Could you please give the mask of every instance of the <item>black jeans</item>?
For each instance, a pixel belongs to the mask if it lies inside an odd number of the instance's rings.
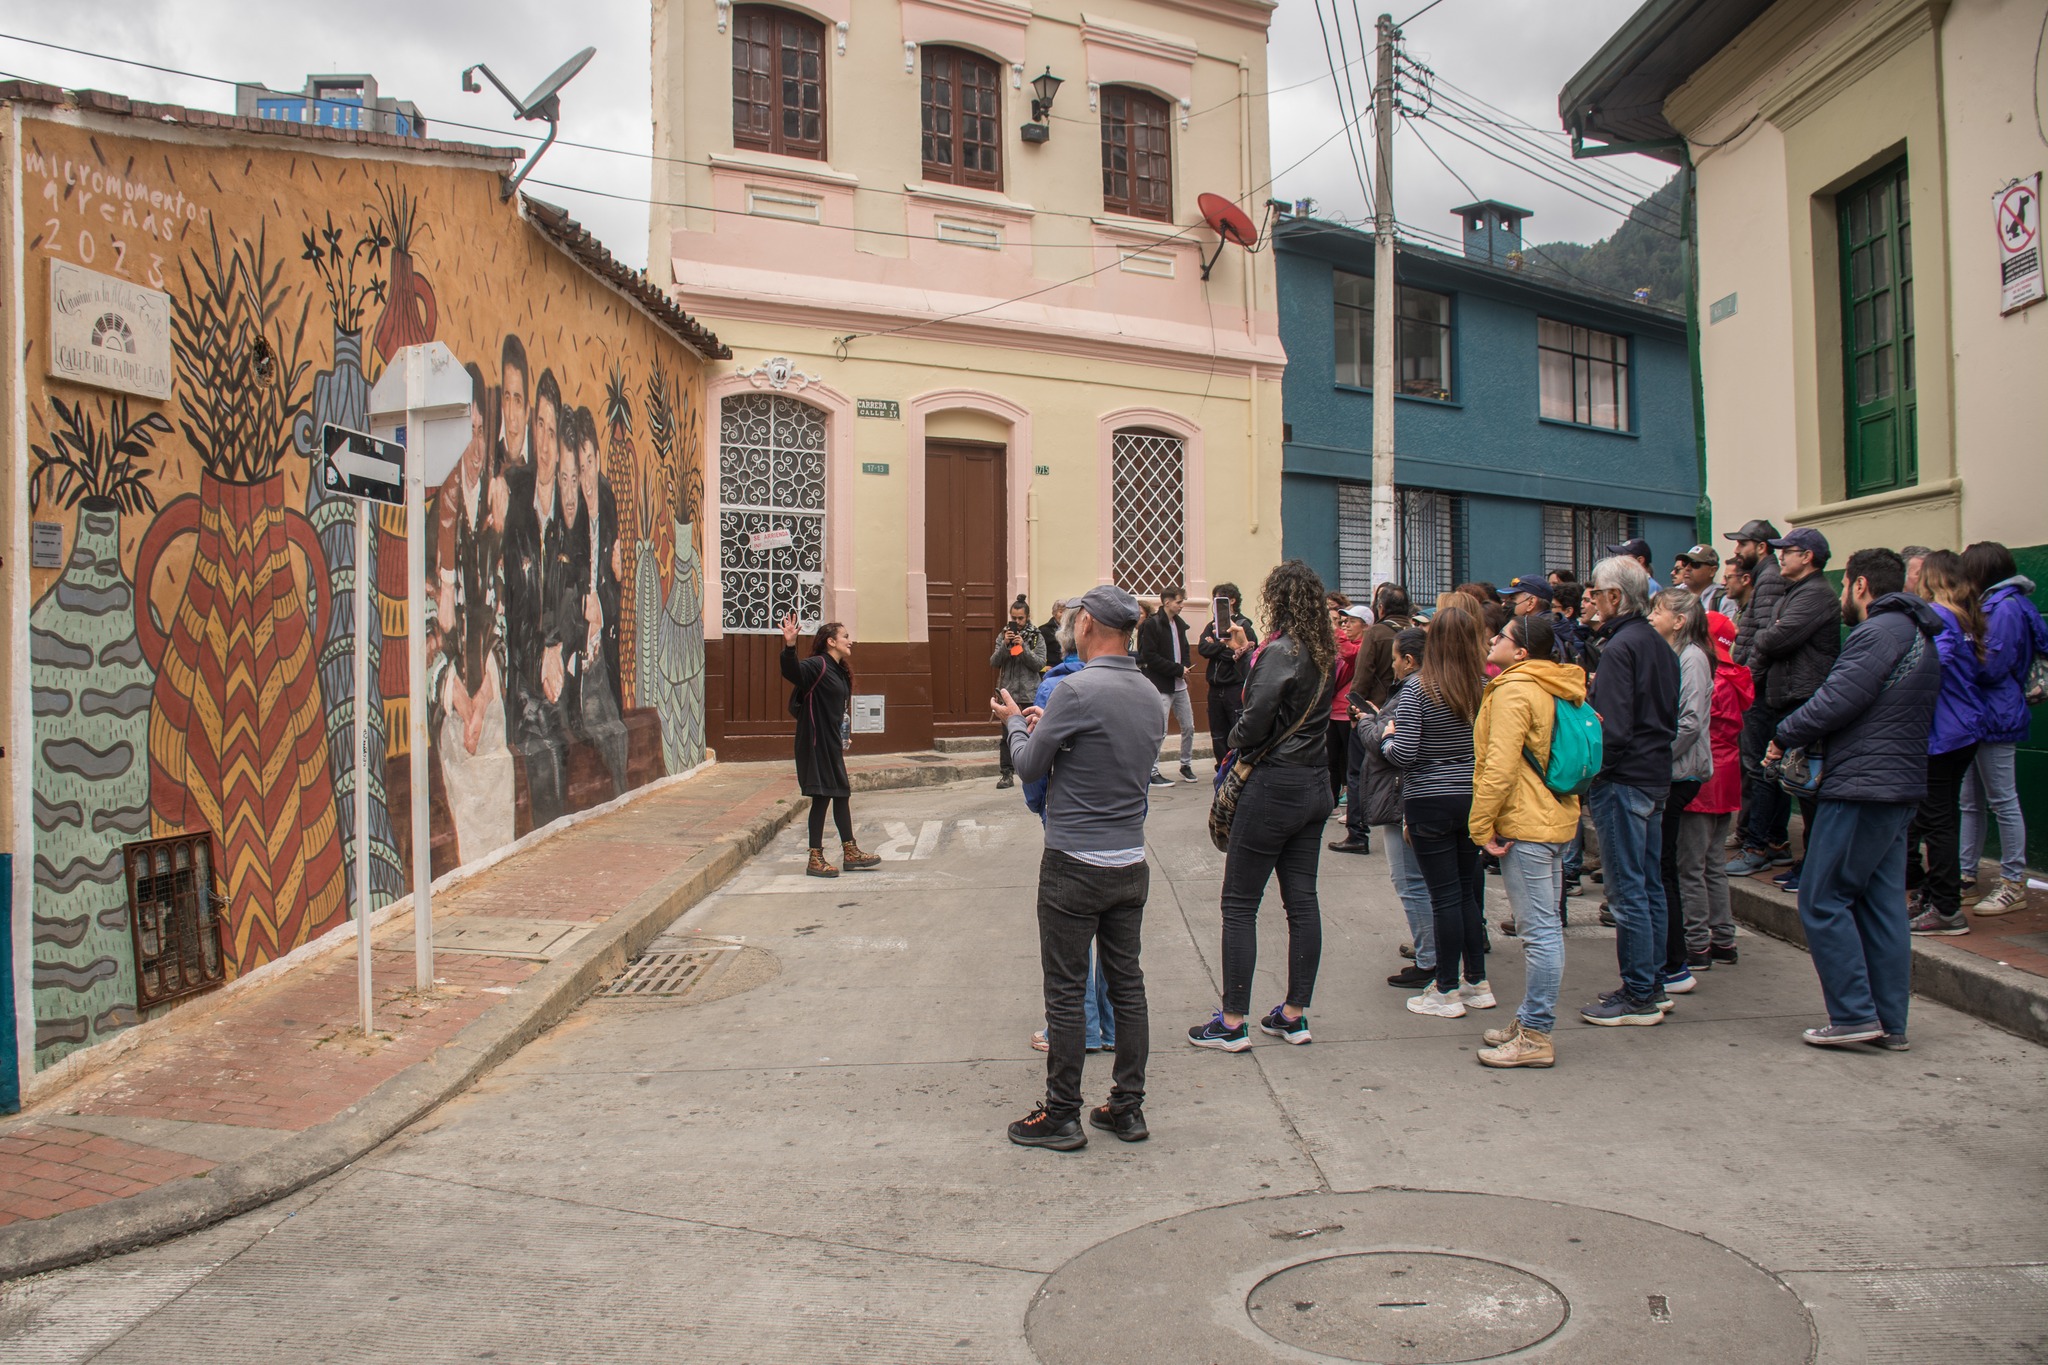
[[[1147,1004],[1140,960],[1142,916],[1149,889],[1149,866],[1143,862],[1120,868],[1100,868],[1048,847],[1042,855],[1037,900],[1047,1037],[1047,1114],[1059,1123],[1079,1115],[1085,1048],[1084,996],[1088,978],[1091,941],[1105,981],[1117,1025],[1110,1106],[1114,1109],[1134,1108],[1142,1104],[1149,1043]]]
[[[1975,742],[1961,749],[1929,757],[1927,765],[1927,794],[1912,818],[1907,834],[1905,880],[1908,892],[1924,888],[1926,906],[1947,917],[1960,913],[1961,892],[1959,858],[1960,793],[1979,746]]]
[[[809,816],[809,848],[821,850],[826,813],[829,806],[842,842],[850,844],[853,840],[853,827],[851,819],[849,797],[813,796]]]
[[[1684,915],[1678,879],[1678,849],[1681,815],[1697,796],[1704,783],[1698,780],[1672,781],[1662,818],[1660,869],[1666,904],[1667,948],[1663,971],[1669,977],[1685,967],[1687,955]]]
[[[1014,761],[1011,744],[1011,739],[1006,728],[998,740],[999,770],[1003,776],[1014,776]]]
[[[1405,801],[1404,813],[1410,845],[1430,893],[1436,944],[1438,991],[1448,994],[1458,989],[1461,964],[1465,981],[1475,983],[1485,980],[1486,935],[1482,912],[1482,884],[1478,849],[1469,836],[1470,795],[1455,797],[1425,797]]]
[[[1333,805],[1345,789],[1349,763],[1351,732],[1350,721],[1330,719],[1327,723],[1325,751],[1331,800]]]
[[[1257,950],[1257,914],[1268,880],[1277,874],[1289,935],[1287,1003],[1305,1010],[1311,1003],[1320,960],[1321,928],[1316,879],[1323,829],[1332,807],[1325,771],[1317,767],[1263,763],[1255,768],[1241,795],[1232,824],[1221,895],[1223,966],[1222,1008],[1226,1014],[1249,1014]]]
[[[1781,847],[1789,841],[1789,822],[1792,798],[1772,779],[1762,775],[1761,766],[1778,724],[1787,713],[1775,710],[1759,699],[1745,715],[1744,726],[1739,740],[1748,820],[1742,830],[1744,848],[1760,850]]]
[[[1212,756],[1219,765],[1229,748],[1229,738],[1242,712],[1242,685],[1238,683],[1210,685],[1207,702],[1208,718],[1212,741]]]
[[[1345,823],[1348,837],[1363,842],[1369,841],[1370,831],[1366,815],[1362,777],[1364,757],[1364,745],[1354,724],[1350,731],[1346,787],[1348,794]]]

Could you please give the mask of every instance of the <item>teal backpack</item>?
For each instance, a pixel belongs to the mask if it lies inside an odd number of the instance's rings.
[[[1589,704],[1555,698],[1552,746],[1547,769],[1539,765],[1528,747],[1523,750],[1525,760],[1553,794],[1561,798],[1581,796],[1592,786],[1601,769],[1603,761],[1603,734],[1600,718]]]

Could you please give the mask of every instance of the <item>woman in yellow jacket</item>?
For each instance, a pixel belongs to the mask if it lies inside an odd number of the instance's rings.
[[[1492,641],[1487,661],[1501,671],[1488,683],[1474,729],[1474,788],[1469,827],[1472,840],[1498,859],[1511,910],[1524,945],[1527,964],[1525,998],[1509,1028],[1486,1030],[1479,1061],[1491,1067],[1549,1067],[1555,1063],[1551,1035],[1565,956],[1561,920],[1563,859],[1580,821],[1580,799],[1555,795],[1545,784],[1541,771],[1549,762],[1556,699],[1582,704],[1586,697],[1586,676],[1580,667],[1553,662],[1554,631],[1546,615],[1516,615]]]

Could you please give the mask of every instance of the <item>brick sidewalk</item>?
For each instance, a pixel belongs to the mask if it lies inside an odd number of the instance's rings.
[[[2028,890],[2026,906],[2004,915],[1981,917],[1970,910],[1976,896],[1988,890],[2000,875],[1996,863],[1984,863],[1976,891],[1964,893],[1963,907],[1971,932],[1963,936],[1938,936],[1935,941],[2043,979],[2048,979],[2048,893]],[[1771,869],[1753,875],[1749,880],[1759,885],[1776,889],[1772,879],[1784,869]]]

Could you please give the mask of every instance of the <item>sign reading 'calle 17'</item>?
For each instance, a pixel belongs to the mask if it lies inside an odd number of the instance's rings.
[[[172,396],[169,294],[52,258],[49,277],[49,372],[52,378],[159,399]]]

